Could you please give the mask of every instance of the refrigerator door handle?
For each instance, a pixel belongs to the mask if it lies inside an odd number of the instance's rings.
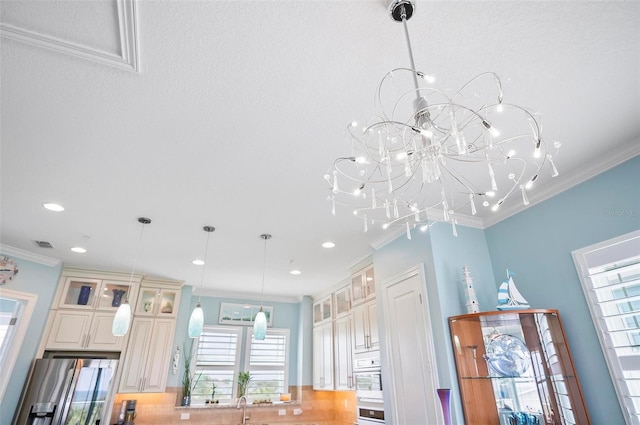
[[[72,367],[67,370],[64,384],[66,389],[66,393],[63,393],[58,401],[58,407],[55,414],[53,422],[54,424],[65,423],[66,420],[69,413],[71,401],[74,393],[78,372],[78,367],[79,361],[75,360]]]

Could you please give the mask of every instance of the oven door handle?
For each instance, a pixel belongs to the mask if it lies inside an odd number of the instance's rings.
[[[362,397],[358,397],[358,400],[362,402],[381,404],[383,404],[382,403],[381,399],[376,398]]]

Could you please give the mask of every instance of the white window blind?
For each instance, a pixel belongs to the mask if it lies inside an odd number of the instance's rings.
[[[279,400],[280,393],[288,393],[288,373],[289,329],[269,329],[264,340],[254,340],[252,332],[248,333],[247,340],[248,352],[245,369],[251,373],[251,381],[248,387],[247,396],[254,400]]]
[[[623,412],[629,424],[640,425],[640,231],[573,252],[574,258],[594,321],[599,332],[599,337]]]
[[[205,327],[198,340],[195,366],[194,387],[191,399],[197,403],[207,400],[218,400],[227,401],[235,397],[238,368],[240,357],[240,337],[242,328],[234,327]]]

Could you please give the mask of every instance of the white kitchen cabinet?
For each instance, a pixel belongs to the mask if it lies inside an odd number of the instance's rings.
[[[318,301],[313,304],[313,321],[314,325],[322,322],[332,320],[332,297],[333,296],[329,295]]]
[[[176,317],[180,300],[181,289],[181,283],[177,285],[174,282],[156,279],[145,278],[140,285],[140,292],[135,306],[134,313],[137,316],[162,317]]]
[[[353,343],[354,353],[366,352],[368,351],[379,350],[379,337],[377,315],[377,307],[375,300],[356,307],[352,310],[353,330]]]
[[[174,319],[159,319],[147,317],[135,317],[130,332],[130,340],[124,361],[119,388],[119,392],[129,393],[164,392],[170,363],[175,324]]]
[[[335,317],[338,318],[349,313],[351,310],[351,286],[349,285],[343,288],[336,290],[334,294],[335,306]]]
[[[351,276],[351,290],[352,302],[354,306],[363,302],[373,299],[375,296],[375,279],[373,265],[370,265]]]
[[[333,390],[333,336],[332,328],[333,324],[330,322],[313,327],[313,388],[316,390]]]
[[[140,276],[134,279],[124,274],[76,269],[65,269],[61,278],[57,307],[60,309],[116,311],[120,304],[126,300],[136,300]]]
[[[117,351],[122,350],[124,339],[112,335],[112,325],[114,313],[65,310],[59,310],[55,312],[53,321],[46,344],[45,348],[51,350],[87,350],[110,351]]]
[[[350,315],[335,320],[333,329],[334,335],[334,358],[335,362],[334,369],[334,377],[335,381],[334,386],[334,390],[350,390],[354,388],[353,375],[353,369],[352,354],[353,348],[352,341],[352,319]]]

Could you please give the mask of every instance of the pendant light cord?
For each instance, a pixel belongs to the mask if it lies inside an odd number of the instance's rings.
[[[141,228],[139,240],[138,245],[134,257],[133,265],[129,283],[130,287],[133,283],[133,277],[136,271],[137,261],[141,251],[143,235],[144,233],[145,225],[151,223],[150,219],[142,217],[138,218],[138,222],[142,224],[142,228]],[[128,295],[124,302],[128,302]]]
[[[260,304],[261,302],[260,311],[264,310],[263,309],[264,293],[264,287],[266,268],[266,262],[267,240],[271,239],[271,234],[263,234],[259,236],[263,239],[264,239],[263,260],[263,267],[262,280],[261,293]]]
[[[201,291],[204,287],[204,280],[207,261],[208,255],[209,242],[210,236],[213,231],[215,231],[215,228],[211,226],[205,226],[204,225],[203,230],[207,232],[207,236],[205,249],[204,256],[204,262],[201,275],[201,286],[200,284]],[[199,294],[198,300],[198,304],[200,303],[201,299],[201,295]]]
[[[263,308],[264,288],[265,277],[266,267],[266,251],[267,239],[265,236],[264,238],[263,260],[262,286],[261,284],[261,311]]]

